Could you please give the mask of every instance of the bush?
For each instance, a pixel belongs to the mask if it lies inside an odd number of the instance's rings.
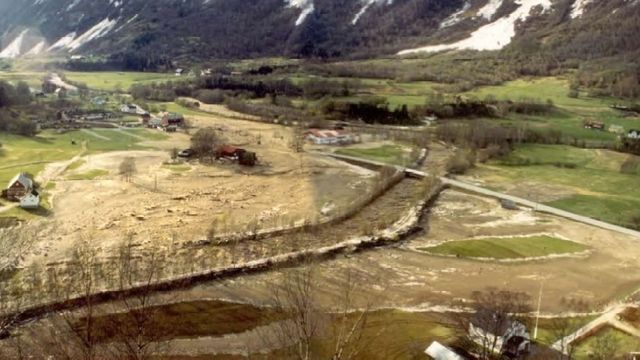
[[[224,103],[225,99],[225,94],[223,91],[216,89],[212,90],[208,89],[203,89],[196,92],[195,98],[206,104],[220,104]]]
[[[570,89],[569,94],[568,92],[568,97],[571,98],[578,98],[579,96],[579,91],[575,89]]]
[[[459,175],[466,173],[466,171],[475,166],[475,154],[470,151],[457,150],[455,154],[449,161],[447,165],[447,170],[450,174],[454,174]]]

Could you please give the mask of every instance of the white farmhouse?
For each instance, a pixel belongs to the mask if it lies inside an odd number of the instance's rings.
[[[634,139],[640,139],[640,130],[637,130],[633,129],[629,131],[627,135],[627,138]]]
[[[480,310],[475,315],[470,322],[468,331],[471,339],[480,346],[486,346],[489,344],[495,344],[495,351],[502,355],[512,358],[516,358],[529,352],[530,348],[530,336],[525,325],[519,321],[512,319],[507,315],[503,314],[499,314],[488,310]]]
[[[350,133],[343,130],[332,130],[310,129],[307,134],[307,139],[311,141],[317,145],[328,145],[349,144],[355,142],[355,137]]]
[[[40,197],[39,193],[35,190],[32,190],[32,191],[28,193],[20,199],[20,207],[24,209],[35,209],[39,208],[40,204]]]

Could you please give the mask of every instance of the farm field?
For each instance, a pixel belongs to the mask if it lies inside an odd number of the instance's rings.
[[[446,242],[440,245],[433,247],[425,248],[421,249],[431,254],[450,255],[458,257],[471,258],[514,259],[533,257],[542,257],[550,255],[573,253],[583,251],[587,249],[584,245],[548,236],[528,236],[526,237],[498,238],[488,238]]]
[[[71,81],[86,84],[90,89],[110,92],[119,91],[128,91],[131,85],[174,80],[187,79],[187,76],[177,77],[172,73],[123,72],[108,71],[102,72],[86,72],[64,71],[63,73],[66,78]],[[32,88],[40,89],[43,80],[47,73],[43,71],[12,70],[10,71],[0,71],[0,80],[5,80],[14,83],[20,81],[26,81]]]
[[[2,146],[0,150],[0,184],[6,184],[19,172],[26,172],[32,175],[39,181],[48,181],[53,179],[43,178],[42,174],[47,167],[69,160],[76,156],[85,156],[85,159],[78,160],[65,167],[67,172],[76,170],[86,164],[88,156],[114,151],[152,149],[153,142],[162,141],[167,135],[151,130],[141,129],[114,130],[110,129],[93,129],[59,133],[53,130],[46,130],[32,138],[0,133],[0,142]],[[69,180],[91,180],[97,177],[107,175],[107,171],[103,169],[91,169],[85,172],[68,175]],[[0,213],[0,217],[13,217],[31,219],[36,213],[18,208],[14,208]],[[53,189],[45,189],[43,205]],[[52,169],[50,173],[59,172]]]
[[[612,141],[616,140],[616,135],[605,131],[598,131],[584,128],[583,124],[585,120],[599,121],[604,123],[607,130],[610,125],[619,125],[628,130],[640,127],[640,117],[625,117],[620,113],[608,107],[618,101],[612,98],[600,98],[590,97],[582,91],[578,98],[569,97],[569,81],[561,77],[545,77],[541,78],[523,79],[507,82],[498,86],[481,87],[465,93],[466,96],[482,99],[489,97],[505,100],[519,100],[523,99],[536,100],[542,102],[551,101],[558,108],[558,112],[542,116],[530,116],[515,114],[510,114],[504,119],[491,119],[500,123],[513,125],[526,124],[534,128],[561,130],[566,137],[593,142],[604,141]]]
[[[0,150],[0,183],[5,184],[19,171],[27,172],[36,175],[49,163],[59,161],[67,160],[81,153],[94,154],[108,151],[145,149],[149,147],[140,144],[145,140],[151,141],[164,139],[165,135],[154,131],[142,129],[123,130],[125,134],[119,133],[109,129],[94,129],[87,131],[73,131],[58,133],[52,130],[45,131],[32,138],[0,133],[0,142],[3,146]],[[126,136],[127,132],[136,136]],[[75,146],[71,142],[75,140]]]
[[[585,120],[602,121],[607,129],[611,125],[618,125],[627,130],[640,128],[640,117],[626,117],[620,112],[610,109],[609,105],[616,103],[617,99],[591,97],[582,91],[578,98],[569,97],[569,80],[563,77],[543,77],[522,79],[508,82],[501,85],[476,88],[460,95],[464,97],[480,99],[491,98],[502,100],[520,100],[525,99],[543,102],[551,101],[557,108],[554,113],[537,116],[510,113],[503,118],[485,119],[492,122],[517,126],[525,125],[536,129],[561,131],[567,139],[599,144],[603,142],[616,141],[617,135],[606,131],[598,131],[584,128],[583,124]],[[411,107],[423,105],[436,93],[444,91],[445,84],[423,81],[402,81],[390,79],[379,79],[328,77],[324,79],[335,81],[357,81],[363,87],[358,93],[343,99],[351,101],[373,97],[382,97],[388,102],[391,108],[397,108],[403,105]],[[312,76],[295,75],[290,78],[298,84],[312,78],[319,78]]]
[[[589,359],[591,355],[607,349],[609,351],[613,351],[624,354],[632,352],[636,352],[640,351],[640,339],[627,334],[611,327],[606,327],[599,331],[593,336],[577,344],[575,351],[576,359]]]
[[[470,172],[469,179],[481,181],[484,185],[535,201],[605,221],[633,228],[638,226],[636,219],[640,214],[640,157],[605,150],[583,149],[566,146],[544,145],[522,145],[504,159],[492,161],[484,165],[480,165]]]
[[[136,72],[82,72],[66,71],[64,74],[66,78],[74,82],[84,83],[91,89],[107,91],[127,91],[132,85],[173,80],[181,80],[187,77],[177,77],[172,73],[158,73]]]
[[[0,80],[4,80],[9,82],[14,83],[21,81],[25,82],[31,87],[39,89],[41,86],[46,73],[42,72],[28,71],[0,71]]]

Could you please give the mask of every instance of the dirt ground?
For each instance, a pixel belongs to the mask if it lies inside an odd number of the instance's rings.
[[[473,291],[492,287],[526,292],[536,299],[540,286],[544,283],[542,311],[552,313],[593,310],[610,302],[624,298],[640,287],[640,250],[637,239],[527,210],[511,211],[502,209],[497,201],[452,190],[445,190],[424,223],[429,233],[418,234],[399,247],[377,249],[354,255],[330,260],[316,266],[323,293],[328,298],[338,296],[347,273],[356,277],[361,285],[361,301],[365,303],[375,298],[373,306],[397,308],[413,311],[445,309],[449,306],[464,305]],[[552,234],[588,245],[593,250],[588,257],[562,258],[533,262],[511,263],[483,262],[471,260],[431,256],[414,249],[425,245],[480,236],[512,236],[542,233]],[[238,300],[267,298],[270,285],[278,275],[271,273],[242,278],[193,290],[195,297],[214,294]],[[581,304],[584,308],[577,309],[568,304]]]
[[[24,264],[37,263],[50,264],[66,260],[78,237],[89,237],[99,251],[121,243],[124,237],[132,236],[135,242],[151,248],[179,242],[191,242],[204,239],[212,228],[215,234],[243,231],[256,226],[262,230],[322,220],[331,216],[331,209],[346,207],[369,190],[377,173],[341,162],[315,155],[294,153],[289,147],[291,130],[280,126],[230,119],[212,115],[189,117],[195,128],[216,127],[228,143],[257,152],[260,164],[254,168],[247,168],[228,162],[201,164],[196,160],[173,165],[170,158],[170,150],[188,148],[190,136],[182,133],[170,134],[167,140],[142,143],[157,150],[111,152],[81,157],[85,164],[54,178],[56,185],[52,192],[53,210],[50,217],[24,226],[44,226],[52,237],[36,243]],[[127,156],[135,159],[136,173],[130,183],[119,175],[119,166]],[[74,177],[93,172],[102,171],[102,175],[90,180],[69,180]]]

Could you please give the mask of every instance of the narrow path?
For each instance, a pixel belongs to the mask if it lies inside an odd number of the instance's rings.
[[[439,177],[443,184],[460,189],[479,194],[503,200],[508,200],[520,205],[532,208],[536,211],[550,214],[558,216],[578,222],[635,237],[640,239],[640,231],[630,229],[598,220],[585,216],[573,213],[522,198],[490,190],[482,187],[446,177]],[[318,152],[317,154],[328,156],[344,161],[377,166],[390,166],[380,162],[354,157],[330,153],[322,153]],[[410,176],[421,178],[429,176],[428,173],[407,168],[404,168],[405,173]]]
[[[572,343],[577,342],[593,334],[606,326],[612,326],[633,336],[640,336],[640,331],[637,329],[623,322],[618,320],[618,316],[623,312],[629,308],[637,307],[637,305],[629,304],[617,304],[609,309],[600,316],[573,333],[559,340],[552,345],[553,348],[559,351],[563,349],[567,349]]]
[[[12,209],[17,207],[20,204],[18,203],[13,203],[0,207],[0,213],[6,212]]]
[[[0,167],[0,170],[4,170],[13,168],[29,166],[33,165],[44,164],[51,162],[49,161],[38,161],[34,162],[30,162],[26,163],[14,164],[7,166]]]
[[[89,135],[102,140],[110,141],[111,139],[105,136],[99,134],[91,130],[87,129],[82,129],[81,131]]]

